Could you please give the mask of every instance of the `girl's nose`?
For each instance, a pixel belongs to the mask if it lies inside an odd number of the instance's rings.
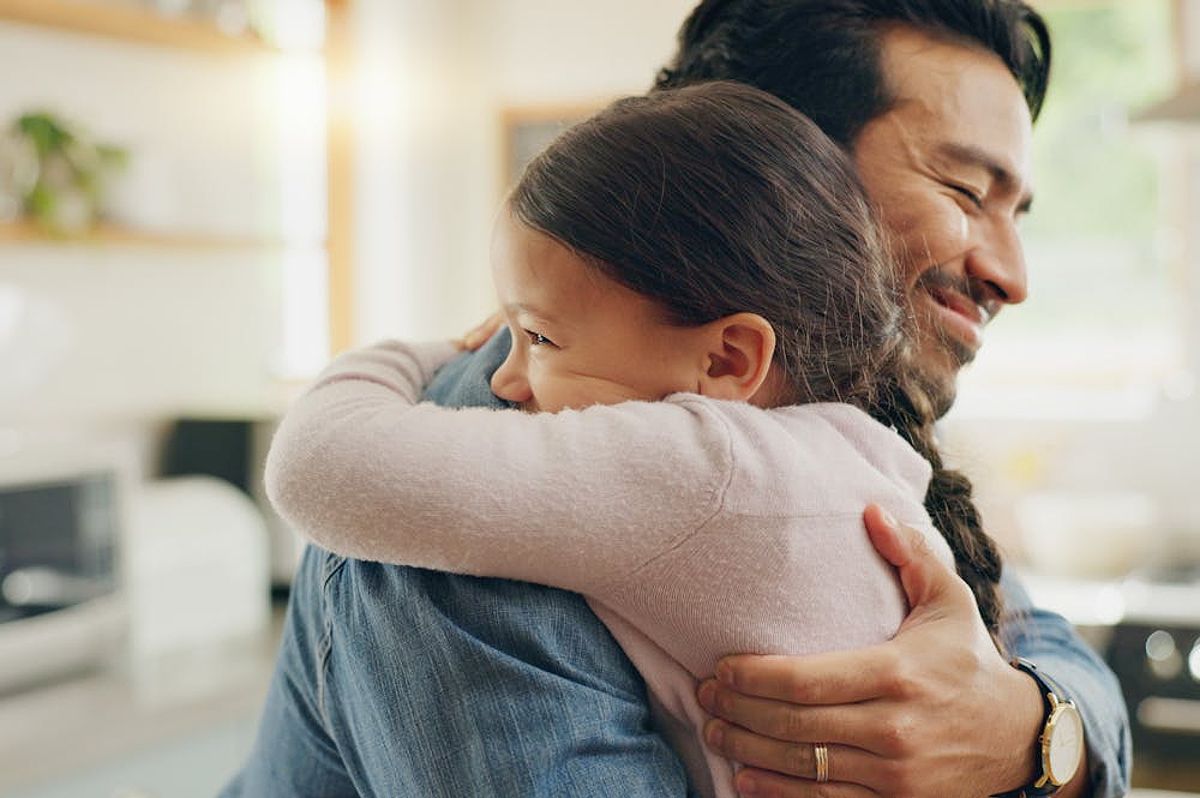
[[[524,369],[521,364],[517,362],[518,358],[515,351],[510,351],[509,355],[493,375],[491,381],[491,390],[498,397],[506,401],[518,404],[528,403],[532,398],[532,393]]]

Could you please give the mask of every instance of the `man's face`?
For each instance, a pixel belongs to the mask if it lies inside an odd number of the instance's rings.
[[[1019,87],[1000,59],[990,52],[938,40],[910,29],[900,28],[886,34],[882,54],[884,76],[896,101],[891,109],[868,123],[854,143],[853,155],[867,191],[878,208],[895,247],[905,287],[917,319],[921,370],[941,413],[952,404],[958,370],[973,359],[983,340],[983,328],[1005,305],[1023,302],[1027,295],[1026,267],[1016,225],[1031,203],[1031,116]]]

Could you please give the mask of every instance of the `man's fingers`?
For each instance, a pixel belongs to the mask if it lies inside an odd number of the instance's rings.
[[[763,655],[733,655],[722,658],[716,670],[718,681],[743,694],[804,705],[830,705],[854,703],[884,696],[893,682],[896,670],[893,651],[882,645],[866,649],[818,654],[801,657]]]
[[[747,768],[737,774],[734,781],[739,795],[761,798],[869,798],[878,794],[865,787],[853,783],[832,781],[818,784],[814,781],[794,778],[763,770]]]
[[[787,742],[805,742],[818,741],[847,744],[866,749],[873,749],[879,720],[865,705],[839,706],[799,706],[792,703],[743,695],[711,680],[701,685],[697,696],[702,707],[713,716],[761,736]]]
[[[816,778],[817,769],[815,747],[812,742],[788,742],[761,736],[719,720],[712,720],[705,726],[704,739],[713,751],[742,764],[811,780]],[[858,748],[826,743],[828,775],[829,780],[853,782],[869,786],[871,777],[880,773],[882,761],[878,756]]]
[[[497,313],[490,316],[482,323],[467,333],[457,342],[460,348],[467,351],[475,351],[490,339],[503,323],[503,317]]]

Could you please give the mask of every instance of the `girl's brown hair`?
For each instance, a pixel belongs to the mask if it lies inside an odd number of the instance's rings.
[[[944,467],[933,437],[934,409],[920,379],[910,335],[910,321],[883,235],[857,177],[845,154],[806,117],[767,93],[737,83],[715,82],[621,100],[563,135],[529,165],[509,201],[516,219],[562,242],[604,275],[658,302],[673,324],[698,326],[737,312],[757,312],[773,326],[777,339],[775,358],[791,386],[790,403],[848,402],[896,429],[934,468],[925,506],[954,552],[959,573],[974,592],[984,621],[994,632],[1000,619],[1000,559],[993,541],[983,532],[967,478]]]

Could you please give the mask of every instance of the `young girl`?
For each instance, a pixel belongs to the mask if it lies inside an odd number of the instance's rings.
[[[267,466],[268,491],[282,514],[318,544],[343,555],[448,571],[531,581],[582,592],[643,674],[664,730],[685,760],[692,783],[701,795],[732,796],[732,764],[705,752],[695,686],[727,652],[801,654],[871,645],[894,635],[907,610],[894,572],[873,549],[861,525],[862,510],[872,501],[927,534],[930,546],[959,567],[993,630],[999,616],[997,551],[980,528],[965,479],[944,469],[931,440],[932,414],[910,359],[906,318],[882,239],[852,168],[838,148],[797,112],[765,93],[736,84],[714,83],[620,101],[564,135],[530,166],[500,215],[493,244],[493,277],[513,344],[491,387],[517,410],[449,409],[418,403],[424,385],[457,350],[453,344],[412,345],[390,342],[341,356],[289,412],[275,439]]]

